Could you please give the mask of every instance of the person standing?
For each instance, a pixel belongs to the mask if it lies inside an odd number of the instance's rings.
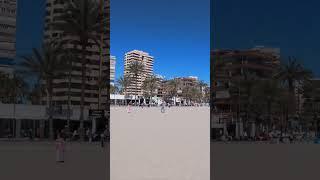
[[[60,134],[58,134],[56,141],[56,162],[62,163],[64,162],[65,148],[65,142],[63,138],[62,138]]]
[[[30,140],[33,140],[33,135],[32,137],[33,132],[31,128],[29,128],[28,135]]]
[[[128,105],[127,112],[130,113],[131,113],[131,107],[130,102]]]
[[[89,142],[90,131],[88,127],[86,130],[86,140],[88,140]]]
[[[61,138],[65,139],[63,140],[66,141],[66,133],[65,129],[62,129],[60,133]]]
[[[75,140],[73,141],[77,140],[77,134],[78,136],[77,130],[74,130],[72,137],[72,140]]]
[[[93,138],[93,134],[89,128],[88,135],[89,141],[88,139],[89,143],[91,143]]]
[[[100,137],[100,142],[102,149],[104,147],[105,135],[103,132],[101,132]]]
[[[164,113],[165,111],[165,104],[163,102],[161,108],[161,113]]]
[[[110,139],[110,133],[108,128],[106,128],[104,132],[105,137],[105,141],[106,139],[108,143]]]

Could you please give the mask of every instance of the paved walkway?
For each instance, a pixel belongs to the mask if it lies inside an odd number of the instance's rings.
[[[213,174],[213,180],[286,180],[319,179],[320,145],[314,144],[217,144],[211,143],[211,171]]]
[[[55,145],[51,142],[0,142],[0,165],[1,169],[0,178],[2,180],[18,180],[22,179],[29,180],[107,180],[107,172],[109,159],[107,155],[109,152],[107,151],[109,144],[105,148],[101,148],[98,143],[93,144],[81,143],[67,143],[66,162],[63,164],[55,162]]]

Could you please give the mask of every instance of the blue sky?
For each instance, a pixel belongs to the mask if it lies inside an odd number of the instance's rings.
[[[17,42],[16,46],[17,50],[17,53],[18,59],[20,55],[30,54],[31,51],[33,47],[40,47],[42,42],[45,7],[45,0],[34,0],[30,1],[22,0],[18,0],[17,30],[16,34],[17,38]]]
[[[224,48],[241,49],[250,48],[257,45],[263,45],[269,47],[281,48],[281,57],[295,56],[308,68],[314,71],[315,75],[319,78],[320,74],[320,45],[319,47],[320,38],[319,34],[320,30],[320,10],[319,12],[320,1],[314,0],[303,1],[299,0],[226,0],[213,0],[212,7],[212,17],[211,32],[213,35],[211,39],[212,47],[221,49]]]
[[[156,74],[164,75],[167,79],[178,76],[197,76],[202,80],[209,83],[210,57],[210,0],[152,0],[111,0],[111,54],[117,57],[116,72],[117,77],[123,75],[123,69],[124,53],[134,49],[146,51],[155,57],[154,70]]]

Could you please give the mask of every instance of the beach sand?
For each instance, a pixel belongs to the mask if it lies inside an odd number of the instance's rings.
[[[210,162],[209,115],[209,107],[176,107],[166,108],[165,113],[161,113],[161,107],[143,108],[133,107],[130,114],[125,107],[111,107],[111,147],[110,151],[111,161],[111,179],[114,180],[210,180]]]

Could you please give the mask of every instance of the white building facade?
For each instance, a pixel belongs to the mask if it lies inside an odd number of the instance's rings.
[[[87,48],[88,54],[91,54],[86,56],[87,61],[86,65],[85,96],[85,106],[89,106],[92,108],[97,108],[99,103],[99,76],[104,77],[103,76],[108,74],[109,66],[110,66],[109,61],[110,54],[109,49],[106,44],[108,39],[107,28],[102,26],[101,24],[101,28],[104,28],[104,33],[101,34],[101,38],[105,43],[100,46],[96,45]],[[81,64],[78,60],[81,58],[81,54],[75,58],[77,59],[72,61],[72,71],[70,76],[66,73],[65,77],[55,79],[53,92],[54,92],[53,101],[56,106],[67,105],[69,104],[77,106],[80,105],[81,99],[81,95],[82,73]],[[46,7],[45,27],[44,38],[44,42],[49,42],[53,40],[71,40],[77,37],[67,36],[63,35],[63,32],[52,28],[49,24],[52,23],[61,21],[58,17],[62,15],[67,4],[66,1],[47,0]],[[74,48],[74,45],[70,43],[66,43],[64,46],[67,52]],[[102,105],[106,104],[105,96],[102,95],[101,101]],[[104,22],[107,18],[107,13],[104,11],[105,17]],[[70,89],[70,101],[68,94],[69,90],[69,86],[71,86]],[[105,7],[101,8],[105,11],[109,10]],[[79,49],[82,47],[76,47]]]
[[[115,84],[115,79],[116,65],[116,57],[114,56],[110,56],[110,84],[113,85]]]
[[[128,88],[127,93],[130,95],[136,95],[141,96],[143,92],[142,91],[142,86],[145,79],[153,74],[153,71],[154,57],[152,56],[148,53],[143,51],[137,50],[132,50],[134,51],[127,52],[125,55],[124,75],[131,76],[132,76],[129,69],[131,63],[135,62],[139,62],[144,65],[144,70],[143,68],[140,74],[137,78],[133,78],[131,85]]]
[[[17,5],[17,1],[15,0],[0,0],[0,72],[7,74],[12,75],[13,71],[13,62],[16,56],[16,25]]]

